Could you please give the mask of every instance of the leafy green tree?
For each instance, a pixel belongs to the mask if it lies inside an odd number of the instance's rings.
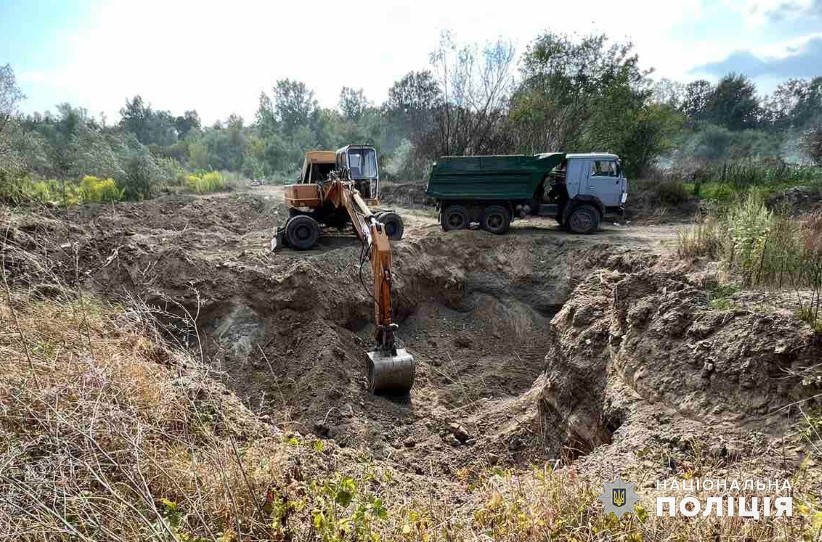
[[[794,129],[804,130],[816,121],[822,119],[822,75],[811,80],[795,79],[790,79],[778,85],[771,96],[767,97],[763,105],[765,119],[776,128],[781,130]]]
[[[370,101],[366,98],[362,89],[355,90],[348,87],[343,87],[341,91],[338,106],[344,118],[350,121],[357,121],[361,119],[363,115],[372,105]]]
[[[126,101],[126,105],[120,110],[121,118],[120,126],[127,132],[134,134],[139,141],[146,145],[153,144],[165,146],[173,144],[177,139],[177,130],[175,126],[175,118],[167,111],[154,111],[149,104],[145,103],[141,96],[137,95],[132,99]]]
[[[759,122],[761,110],[755,86],[746,76],[732,73],[722,78],[708,96],[705,106],[705,117],[708,121],[725,127],[731,130],[739,130],[756,127]]]
[[[15,113],[19,102],[23,100],[24,96],[17,85],[16,79],[10,64],[0,66],[0,133],[4,130],[8,122]]]
[[[706,120],[708,105],[710,98],[714,92],[714,87],[709,81],[703,80],[696,80],[685,85],[682,102],[679,108],[688,118],[694,121]]]
[[[273,107],[274,117],[280,125],[282,131],[286,134],[292,134],[300,127],[309,126],[315,118],[318,108],[313,91],[309,90],[304,83],[288,79],[284,79],[276,82],[273,92]]]
[[[201,128],[201,120],[196,110],[185,111],[185,113],[181,116],[177,116],[174,121],[174,125],[179,139],[183,139],[193,130],[199,131]]]
[[[659,154],[668,148],[670,135],[681,122],[681,117],[670,105],[654,103],[648,73],[640,68],[638,58],[631,43],[610,43],[604,35],[594,35],[575,40],[561,34],[545,33],[528,46],[522,60],[522,81],[513,96],[510,117],[511,130],[515,137],[514,147],[524,152],[543,152],[551,150],[576,151],[609,151],[622,155],[629,174],[636,174],[648,167]]]

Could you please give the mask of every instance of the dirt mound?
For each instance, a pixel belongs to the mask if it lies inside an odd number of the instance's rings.
[[[548,379],[540,395],[540,421],[544,436],[552,446],[562,446],[571,457],[598,450],[583,462],[597,473],[640,463],[638,451],[653,455],[658,475],[664,477],[680,469],[685,456],[692,464],[697,454],[701,461],[722,464],[756,455],[774,457],[773,468],[786,465],[786,454],[770,442],[768,434],[787,435],[785,428],[798,418],[797,405],[812,410],[821,390],[818,384],[803,375],[822,358],[822,341],[808,326],[787,313],[764,314],[746,310],[724,311],[712,309],[705,293],[687,274],[667,270],[664,263],[630,273],[596,271],[583,280],[551,323],[553,341],[546,357]]]

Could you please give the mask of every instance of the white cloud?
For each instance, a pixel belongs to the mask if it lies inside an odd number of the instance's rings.
[[[41,109],[54,106],[45,99],[67,100],[113,118],[127,97],[139,94],[159,108],[178,113],[195,107],[207,123],[236,112],[252,120],[261,90],[269,91],[277,79],[288,77],[305,81],[324,106],[334,106],[342,85],[365,89],[366,95],[377,103],[385,99],[389,85],[409,71],[427,67],[428,53],[436,46],[441,29],[452,29],[459,42],[483,42],[501,37],[512,40],[520,51],[542,30],[583,34],[603,31],[615,38],[633,40],[644,66],[656,66],[660,75],[675,77],[685,74],[693,61],[694,49],[670,38],[671,30],[684,20],[698,20],[702,7],[700,0],[681,0],[677,2],[581,0],[570,3],[511,0],[505,3],[431,0],[405,1],[362,0],[354,4],[327,0],[307,2],[203,2],[147,0],[137,3],[117,0],[101,7],[87,24],[59,42],[60,68],[50,73],[37,69],[19,75],[30,98],[28,109]]]

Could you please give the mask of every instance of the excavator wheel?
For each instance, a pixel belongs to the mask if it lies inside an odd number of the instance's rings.
[[[285,228],[285,237],[289,246],[297,250],[306,250],[311,248],[318,241],[320,234],[319,224],[311,217],[306,215],[292,216],[286,223]]]
[[[371,394],[386,393],[401,395],[409,393],[414,384],[415,366],[413,356],[403,348],[399,348],[396,355],[388,355],[377,350],[368,352],[367,371],[367,380],[368,390]]]
[[[394,212],[387,211],[385,212],[378,213],[377,220],[384,225],[386,234],[390,240],[401,240],[404,232],[404,224],[400,215]]]

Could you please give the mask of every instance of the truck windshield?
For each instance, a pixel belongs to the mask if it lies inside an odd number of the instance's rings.
[[[376,153],[374,149],[368,148],[360,148],[358,149],[350,149],[348,152],[348,162],[351,178],[377,178],[377,172]]]
[[[592,162],[592,167],[591,176],[602,176],[617,177],[619,176],[618,165],[616,161],[610,160],[596,160]]]

